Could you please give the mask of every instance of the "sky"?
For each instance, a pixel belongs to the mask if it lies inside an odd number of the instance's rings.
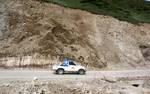
[[[150,0],[144,0],[146,1],[150,1]]]

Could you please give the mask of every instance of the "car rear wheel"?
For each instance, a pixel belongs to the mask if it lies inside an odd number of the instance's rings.
[[[81,75],[84,75],[85,74],[85,70],[81,69],[77,72]]]
[[[64,72],[64,70],[62,69],[58,69],[57,72],[57,74],[62,75]]]

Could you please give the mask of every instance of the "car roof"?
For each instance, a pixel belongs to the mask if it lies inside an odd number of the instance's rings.
[[[63,60],[66,61],[73,62],[73,60]]]

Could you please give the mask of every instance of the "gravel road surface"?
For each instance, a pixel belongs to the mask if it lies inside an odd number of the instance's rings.
[[[150,70],[132,70],[116,71],[86,71],[88,72],[84,75],[72,74],[68,74],[58,75],[56,74],[52,71],[51,70],[49,71],[39,70],[41,71],[33,70],[1,70],[0,73],[0,80],[13,80],[17,79],[28,80],[35,78],[33,77],[37,77],[37,78],[46,80],[51,79],[68,79],[72,78],[74,79],[78,78],[82,79],[89,78],[102,78],[106,77],[123,78],[150,78]]]

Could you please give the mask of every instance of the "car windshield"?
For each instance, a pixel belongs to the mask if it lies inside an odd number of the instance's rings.
[[[71,61],[70,63],[69,61],[69,65],[77,65],[75,63]]]

